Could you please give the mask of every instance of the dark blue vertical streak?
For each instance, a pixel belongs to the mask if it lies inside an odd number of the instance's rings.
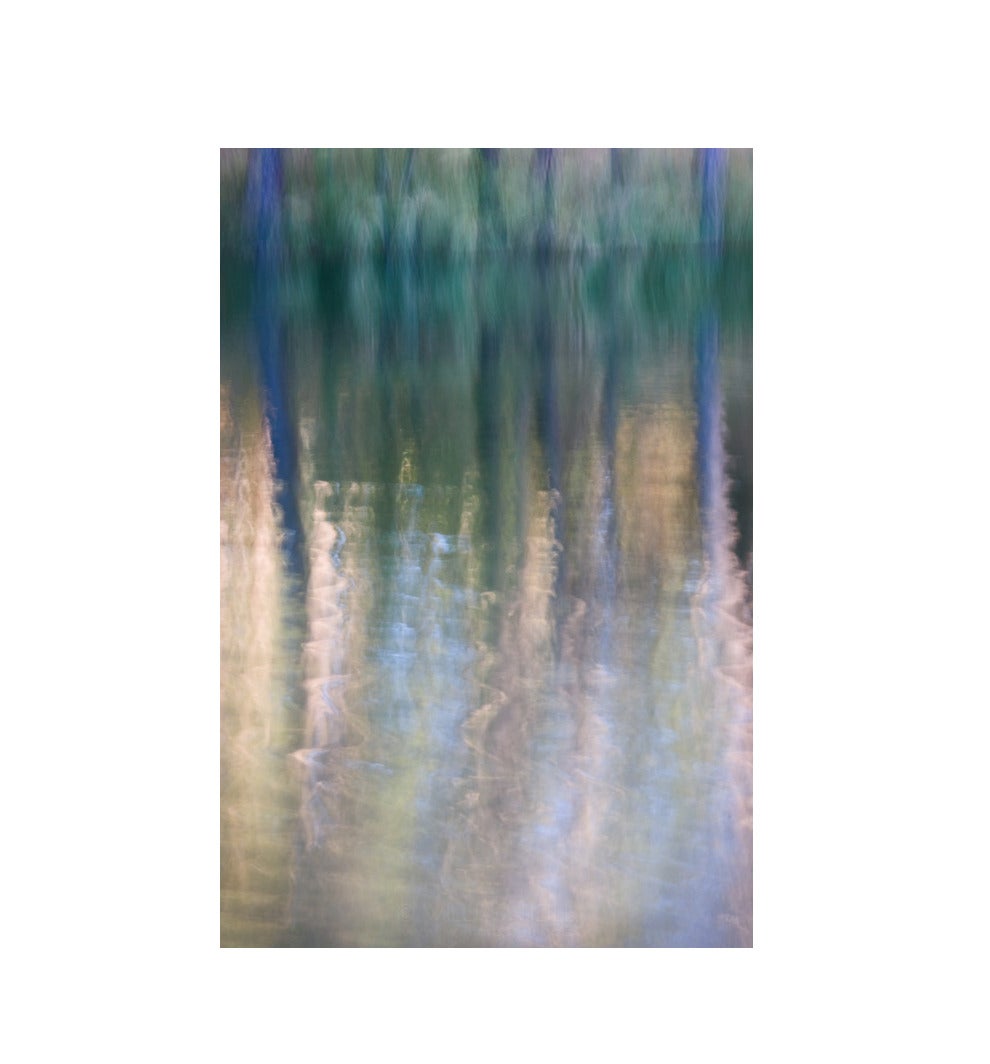
[[[272,444],[276,482],[276,501],[282,512],[284,537],[283,554],[289,571],[301,580],[305,579],[304,541],[297,493],[298,471],[298,446],[289,375],[282,348],[282,328],[279,295],[281,251],[281,221],[280,198],[283,171],[279,150],[265,149],[252,152],[248,192],[248,210],[253,233],[255,257],[254,322],[265,414]]]

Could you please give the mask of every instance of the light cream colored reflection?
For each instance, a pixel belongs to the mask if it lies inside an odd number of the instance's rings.
[[[710,705],[717,729],[708,728],[721,742],[726,787],[725,808],[731,831],[715,839],[716,857],[722,862],[726,903],[718,917],[732,945],[752,945],[752,860],[753,812],[752,789],[752,623],[749,587],[735,549],[737,530],[729,499],[730,483],[726,472],[725,429],[720,385],[715,385],[719,421],[712,459],[712,481],[705,492],[701,507],[703,573],[692,601],[692,620],[698,648],[697,678],[701,694],[698,703]]]
[[[272,945],[284,921],[293,829],[281,817],[290,813],[292,799],[275,749],[286,740],[288,722],[282,712],[287,679],[279,648],[282,629],[282,570],[274,492],[273,461],[269,439],[257,410],[238,433],[225,391],[221,403],[220,533],[221,746],[221,945]]]
[[[307,637],[303,645],[304,686],[306,699],[305,746],[292,754],[302,783],[300,813],[307,849],[319,846],[333,839],[333,827],[340,821],[339,752],[355,746],[368,733],[362,718],[349,707],[348,688],[351,678],[349,663],[355,652],[359,661],[361,648],[352,646],[358,629],[349,618],[360,609],[357,599],[360,583],[356,575],[348,571],[344,546],[355,531],[349,504],[345,501],[342,520],[336,525],[328,519],[327,504],[339,489],[323,480],[314,484],[314,505],[309,543],[310,567],[306,597]],[[360,492],[355,484],[347,496]]]
[[[615,481],[604,450],[596,445],[588,459],[589,475],[583,478],[584,497],[574,499],[580,510],[595,517],[579,526],[585,534],[575,542],[573,553],[579,553],[581,566],[564,629],[561,652],[564,701],[574,712],[573,742],[556,764],[556,783],[571,800],[571,821],[557,849],[545,851],[553,860],[549,882],[566,884],[566,890],[544,889],[544,898],[553,902],[543,910],[551,944],[570,945],[608,944],[617,924],[613,907],[617,898],[607,837],[622,788],[611,778],[608,699],[615,686],[611,648],[605,643],[615,621],[611,607],[616,594],[613,545],[609,542],[607,526],[615,506]]]

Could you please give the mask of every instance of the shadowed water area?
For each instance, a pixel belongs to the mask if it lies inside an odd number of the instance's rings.
[[[582,268],[493,257],[469,268],[373,267],[323,279],[311,298],[297,300],[276,275],[248,277],[221,310],[221,943],[233,946],[747,946],[752,944],[751,310],[723,286],[703,300],[679,294],[677,264],[610,258]]]

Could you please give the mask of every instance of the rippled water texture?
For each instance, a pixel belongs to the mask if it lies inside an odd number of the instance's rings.
[[[346,290],[306,310],[259,286],[223,316],[221,369],[221,942],[233,946],[744,946],[752,943],[751,507],[751,319],[718,306],[649,302],[639,266],[608,261],[583,269],[503,263],[444,273],[349,274]]]

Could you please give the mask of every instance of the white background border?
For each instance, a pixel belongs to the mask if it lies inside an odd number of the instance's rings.
[[[8,724],[3,794],[9,828],[5,893],[14,1059],[88,1053],[107,1059],[284,1059],[296,1053],[376,1059],[423,1054],[448,1059],[716,1059],[733,1052],[788,1059],[969,1059],[986,1039],[975,1017],[985,998],[964,962],[982,963],[987,942],[984,871],[986,575],[982,562],[985,429],[987,194],[978,100],[987,97],[978,33],[962,18],[849,6],[805,13],[717,3],[686,13],[612,2],[603,8],[376,6],[363,15],[307,5],[190,7],[144,15],[105,5],[13,17],[4,77],[11,127],[4,181],[7,514]],[[217,948],[218,148],[252,144],[369,146],[382,145],[734,146],[755,148],[755,192],[756,948],[745,951],[222,951]]]

